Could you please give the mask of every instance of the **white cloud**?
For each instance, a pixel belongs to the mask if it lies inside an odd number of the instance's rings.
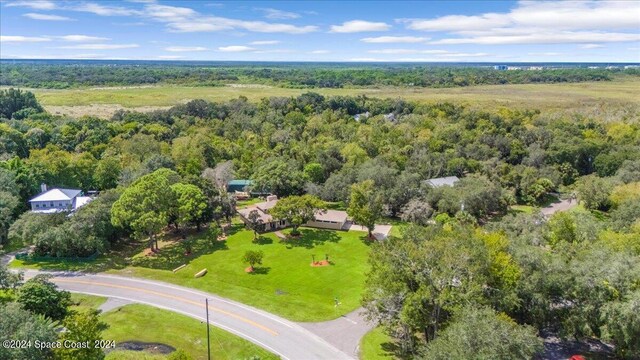
[[[389,30],[391,26],[383,22],[372,22],[360,20],[354,20],[345,22],[341,25],[332,25],[329,32],[338,33],[351,33],[362,32],[381,31],[385,31]]]
[[[54,21],[71,21],[75,19],[63,16],[46,14],[34,13],[27,13],[22,15],[22,16],[37,20]]]
[[[591,49],[602,48],[605,46],[601,44],[584,44],[579,46],[581,47],[579,48],[586,49]]]
[[[563,53],[555,52],[531,52],[527,54],[533,56],[559,56],[564,55]]]
[[[278,33],[301,34],[312,32],[317,30],[317,26],[296,26],[288,24],[274,23],[269,23],[261,21],[249,21],[226,18],[218,17],[203,17],[188,21],[176,22],[172,22],[168,24],[170,30],[176,32],[206,32],[226,30],[239,29],[253,32],[272,33]]]
[[[61,49],[75,49],[96,50],[110,50],[121,49],[136,48],[140,46],[137,44],[80,44],[78,45],[73,45],[58,47]]]
[[[539,44],[617,42],[637,41],[638,37],[638,27],[640,23],[640,1],[600,1],[586,0],[584,1],[521,1],[510,11],[502,13],[488,13],[470,16],[464,15],[450,15],[429,19],[399,19],[395,21],[405,24],[407,28],[412,30],[450,32],[450,36],[431,43],[436,44],[483,44],[487,45],[504,44]]]
[[[449,15],[434,19],[399,19],[398,22],[407,24],[407,28],[412,30],[431,31],[451,31],[474,30],[486,30],[510,24],[508,16],[501,14],[490,13],[477,16]]]
[[[191,52],[204,51],[209,50],[205,47],[201,47],[199,46],[189,47],[173,46],[171,47],[166,47],[164,50],[171,52]]]
[[[271,8],[257,8],[255,9],[264,12],[266,18],[271,19],[295,19],[300,17],[300,14],[295,13]]]
[[[387,60],[375,58],[350,58],[345,60],[345,61],[358,62],[385,62],[389,60]]]
[[[272,49],[270,50],[259,50],[253,51],[253,53],[258,54],[278,53],[294,53],[297,51],[290,49]]]
[[[434,55],[440,57],[444,56],[447,57],[477,57],[486,56],[490,54],[484,53],[471,53],[453,52],[445,50],[435,49],[424,50],[416,49],[376,49],[374,50],[370,50],[367,52],[374,54],[386,54],[390,55],[413,54],[429,54]]]
[[[229,30],[244,30],[253,32],[302,34],[312,32],[317,30],[317,26],[298,26],[280,23],[272,23],[261,21],[250,21],[214,16],[205,16],[190,8],[153,4],[144,6],[143,16],[165,23],[169,31],[176,32],[211,32]]]
[[[262,41],[255,41],[248,43],[251,45],[273,45],[278,44],[281,42],[277,40],[264,40]]]
[[[374,50],[369,50],[368,53],[385,54],[451,54],[451,52],[446,50],[430,50],[408,49],[376,49]]]
[[[157,57],[159,58],[157,59],[166,60],[173,60],[184,59],[185,57],[186,56],[174,55],[161,55]]]
[[[199,14],[196,11],[190,8],[182,7],[168,6],[166,5],[153,4],[145,6],[145,15],[159,21],[184,21]]]
[[[361,39],[362,42],[371,43],[416,43],[425,42],[431,39],[428,37],[403,36],[382,36],[380,37],[370,37]]]
[[[14,1],[6,4],[6,6],[11,7],[26,7],[38,10],[51,10],[56,9],[56,5],[54,2],[45,0],[35,0],[31,1]]]
[[[248,46],[233,45],[231,46],[219,47],[218,50],[222,52],[244,52],[253,51],[256,49]]]
[[[103,37],[99,37],[83,35],[67,35],[63,36],[59,36],[55,38],[57,38],[65,41],[74,42],[78,42],[97,41],[103,41],[110,40],[110,38]]]
[[[327,50],[315,50],[308,52],[311,54],[327,54],[331,53],[331,51]]]
[[[458,38],[447,38],[431,42],[431,44],[482,44],[487,45],[510,44],[550,44],[573,43],[612,42],[627,42],[640,40],[640,34],[624,33],[590,32],[551,32],[549,33],[539,32],[522,35],[517,34],[513,35],[492,35]]]
[[[34,55],[9,55],[5,58],[26,59],[80,59],[78,60],[87,59],[105,59],[104,55],[100,54],[67,54],[69,53],[61,54],[43,54],[39,53]]]
[[[0,42],[5,43],[24,43],[43,42],[50,41],[51,39],[44,37],[38,37],[16,36],[12,36],[0,35]]]
[[[449,53],[444,53],[435,55],[435,56],[442,57],[452,57],[456,58],[465,57],[483,57],[488,56],[491,54],[481,52],[475,53],[458,53],[453,52]]]
[[[80,5],[72,6],[71,10],[82,12],[88,12],[93,13],[97,15],[104,16],[122,16],[141,15],[140,11],[124,7],[112,6],[105,6],[100,4],[94,3],[81,3]]]

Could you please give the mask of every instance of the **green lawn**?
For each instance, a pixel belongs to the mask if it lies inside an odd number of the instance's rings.
[[[392,352],[394,347],[390,337],[383,332],[382,328],[378,327],[370,331],[361,339],[359,357],[362,360],[389,360],[396,359]]]
[[[535,207],[527,205],[512,205],[511,208],[515,213],[519,213],[532,214],[535,208]]]
[[[183,247],[177,244],[163,248],[159,255],[152,257],[142,255],[132,256],[131,252],[120,251],[87,263],[13,261],[11,267],[96,271],[105,271],[115,274],[142,277],[164,281],[199,289],[233,299],[268,311],[295,321],[322,321],[332,319],[350,312],[359,307],[368,265],[367,261],[370,243],[365,238],[366,232],[352,231],[348,232],[301,228],[302,238],[282,242],[272,233],[262,234],[258,243],[253,243],[253,233],[234,221],[227,241],[210,244],[202,234],[190,236],[194,239],[192,256],[185,256]],[[262,250],[265,254],[263,263],[254,274],[246,274],[242,257],[247,250]],[[324,267],[311,267],[312,255],[318,260],[323,260],[327,253],[332,265]],[[208,274],[201,278],[194,278],[194,274],[204,268],[208,268]],[[176,273],[171,271],[183,264],[188,265]],[[335,308],[335,296],[342,304]],[[135,251],[140,252],[140,246]]]
[[[132,304],[101,314],[102,320],[108,324],[109,328],[103,332],[103,340],[114,340],[116,344],[126,341],[135,341],[157,343],[162,343],[187,352],[195,359],[206,359],[206,328],[204,323],[183,315],[141,304]],[[276,356],[257,346],[241,338],[215,327],[211,325],[212,359],[247,359],[253,356],[257,356],[261,359],[276,359]],[[165,359],[166,355],[154,354],[147,352],[117,350],[108,354],[107,359],[114,360],[148,360]],[[98,307],[108,299],[104,297],[72,293],[72,309],[81,310]]]
[[[225,243],[218,243],[214,251],[204,240],[199,240],[194,249],[195,253],[208,252],[193,258],[185,258],[180,248],[165,249],[160,257],[139,259],[134,259],[135,266],[116,272],[170,282],[207,291],[267,310],[295,321],[320,321],[332,319],[358,308],[368,265],[367,261],[369,248],[364,232],[346,232],[301,228],[302,238],[282,242],[272,233],[262,234],[258,243],[252,243],[253,233],[234,224],[234,229]],[[246,250],[262,250],[265,254],[263,263],[253,275],[245,272],[247,265],[241,261]],[[326,253],[333,265],[322,267],[311,267],[312,255],[318,260],[324,259]],[[203,278],[193,278],[194,274],[205,267],[210,271]],[[171,270],[183,263],[188,263],[186,267],[174,274]],[[335,296],[342,303],[337,309],[334,305]]]
[[[258,203],[265,201],[265,200],[258,197],[253,197],[255,198],[252,198],[244,200],[238,200],[236,204],[237,207],[240,208],[244,207]]]
[[[77,293],[72,293],[71,296],[72,304],[71,308],[75,310],[80,310],[80,311],[91,308],[97,309],[101,305],[108,299],[104,297],[83,294]]]
[[[116,344],[127,341],[155,342],[169,345],[177,349],[182,349],[188,353],[195,359],[206,359],[207,344],[206,339],[206,324],[186,316],[140,304],[131,304],[108,312],[102,315],[102,319],[110,326],[103,333],[103,340],[115,340]],[[256,356],[263,360],[270,359],[277,359],[276,356],[257,346],[243,339],[215,327],[211,326],[211,350],[213,359],[246,359]],[[113,360],[140,359],[142,354],[130,351],[114,351],[107,358]],[[148,359],[161,359],[165,357],[152,356]]]

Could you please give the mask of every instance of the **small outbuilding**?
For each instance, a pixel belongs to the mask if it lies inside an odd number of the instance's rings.
[[[247,188],[248,190],[252,184],[252,180],[241,179],[237,179],[239,180],[232,180],[227,183],[227,192],[247,192]]]

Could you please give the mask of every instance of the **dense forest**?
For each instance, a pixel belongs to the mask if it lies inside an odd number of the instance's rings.
[[[188,66],[153,64],[73,64],[41,64],[1,62],[0,85],[5,86],[40,88],[66,88],[84,86],[114,86],[164,84],[175,84],[201,86],[218,86],[228,83],[242,82],[300,88],[331,88],[375,86],[407,86],[436,88],[499,84],[549,83],[596,81],[606,81],[618,74],[630,74],[638,77],[640,73],[637,69],[609,69],[567,68],[532,70],[497,71],[490,67],[441,67],[410,65],[363,65],[350,67],[294,65],[286,66],[228,65],[210,66],[212,65]]]
[[[218,186],[221,178],[253,179],[254,186],[282,196],[309,194],[334,204],[349,204],[355,192],[364,192],[386,218],[410,223],[402,236],[371,245],[371,269],[363,302],[369,316],[394,339],[399,356],[436,359],[460,358],[465,355],[451,352],[476,349],[487,358],[529,358],[541,349],[540,335],[549,331],[569,337],[602,339],[615,345],[617,356],[631,359],[640,357],[640,124],[621,121],[606,122],[569,113],[551,116],[538,110],[518,111],[505,108],[483,111],[450,103],[423,103],[362,97],[324,97],[311,91],[294,98],[266,98],[255,104],[242,97],[221,104],[201,100],[147,113],[120,111],[109,120],[92,117],[72,118],[45,113],[31,93],[11,89],[0,92],[0,243],[19,241],[34,245],[39,256],[86,256],[132,236],[153,235],[154,227],[199,225],[233,215],[233,203]],[[345,72],[216,69],[64,67],[3,66],[3,84],[57,86],[169,82],[191,77],[207,82],[243,77],[300,86],[327,86],[408,84],[431,86],[511,82],[604,80],[609,77],[602,71],[499,72],[469,69],[428,71],[417,69],[382,73],[372,70]],[[25,213],[27,200],[38,192],[40,184],[100,191],[100,196],[72,216]],[[146,192],[156,194],[159,207],[172,210],[158,223],[138,223],[130,216]],[[544,205],[555,194],[576,194],[582,209],[545,218],[534,209]],[[462,178],[452,187],[430,188],[425,180],[443,175]],[[514,212],[514,205],[533,206],[531,212]]]

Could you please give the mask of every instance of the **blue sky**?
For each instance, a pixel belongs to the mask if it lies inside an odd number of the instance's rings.
[[[370,61],[543,62],[565,61],[588,62],[640,62],[640,1],[413,1],[358,1],[354,2],[338,1],[178,1],[146,0],[112,1],[0,0],[0,58],[194,60],[301,61]]]

